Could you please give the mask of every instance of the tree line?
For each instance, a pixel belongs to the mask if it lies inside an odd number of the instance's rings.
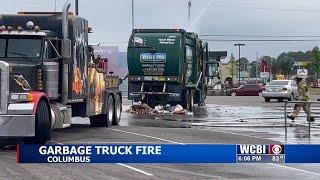
[[[283,52],[276,58],[268,56],[264,56],[254,61],[250,61],[244,57],[240,58],[240,71],[249,71],[251,77],[253,78],[260,74],[260,65],[263,60],[267,61],[267,63],[270,67],[272,75],[275,76],[278,74],[281,74],[287,77],[296,74],[294,66],[294,62],[304,61],[309,62],[308,71],[309,77],[314,79],[310,81],[318,82],[315,80],[319,78],[320,70],[320,51],[318,46],[315,46],[313,49],[305,52],[301,51],[295,52]],[[237,71],[237,65],[239,62],[239,60],[236,60],[232,54],[229,63],[231,63],[230,73],[235,75]]]

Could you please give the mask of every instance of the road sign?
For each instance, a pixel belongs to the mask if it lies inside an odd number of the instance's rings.
[[[269,78],[270,73],[268,72],[260,72],[260,77],[263,78]]]
[[[307,78],[308,72],[308,70],[306,69],[297,69],[297,74],[303,77],[303,78]]]

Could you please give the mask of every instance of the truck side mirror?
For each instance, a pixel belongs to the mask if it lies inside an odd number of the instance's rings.
[[[62,40],[62,57],[67,59],[71,58],[71,40],[69,39],[65,39],[67,40]]]
[[[205,76],[212,79],[214,76],[213,68],[213,64],[211,63],[206,63]]]
[[[212,79],[212,78],[216,77],[216,78],[220,79],[219,65],[216,63],[206,63],[206,65],[205,76]]]

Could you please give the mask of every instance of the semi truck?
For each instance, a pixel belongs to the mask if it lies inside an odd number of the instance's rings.
[[[147,104],[152,107],[162,104],[162,105],[169,104],[173,105],[180,104],[189,111],[192,111],[194,104],[204,105],[207,87],[206,82],[206,71],[208,63],[208,44],[200,39],[196,33],[186,31],[182,29],[134,29],[130,37],[128,44],[127,56],[128,68],[128,100],[139,101]]]
[[[51,139],[51,130],[70,126],[72,117],[89,117],[92,126],[102,126],[106,127],[119,124],[121,116],[122,105],[121,94],[119,90],[119,80],[117,76],[108,74],[98,65],[93,62],[93,48],[88,45],[88,34],[93,30],[88,25],[88,21],[84,18],[74,15],[68,11],[71,5],[70,1],[65,2],[62,12],[21,12],[15,15],[0,15],[0,78],[1,82],[0,89],[0,141],[22,141],[42,144]]]

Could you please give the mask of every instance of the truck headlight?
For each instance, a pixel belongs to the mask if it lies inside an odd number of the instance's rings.
[[[10,101],[18,102],[21,101],[33,101],[33,95],[29,93],[14,93],[10,94]]]

